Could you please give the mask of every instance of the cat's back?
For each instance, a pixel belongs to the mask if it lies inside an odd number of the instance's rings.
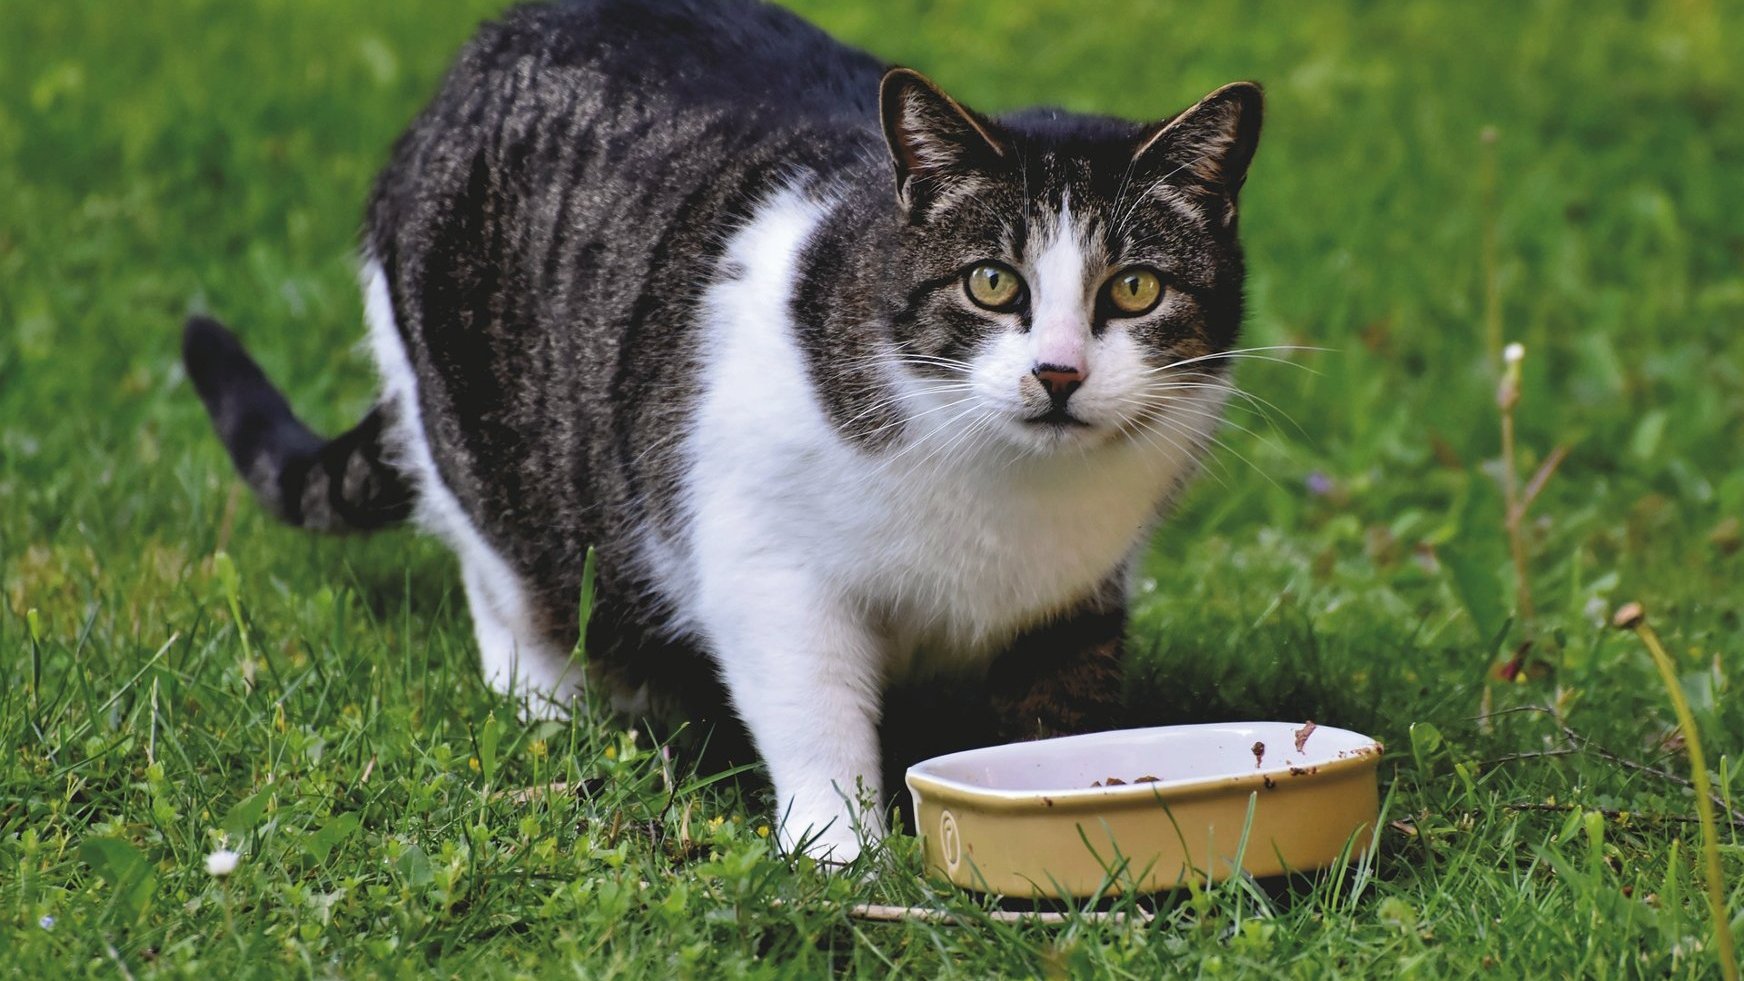
[[[875,58],[839,42],[787,10],[761,0],[572,0],[560,3],[522,6],[481,29],[463,57],[459,71],[524,73],[530,68],[543,72],[542,84],[572,84],[636,103],[658,103],[671,113],[726,111],[745,118],[761,117],[771,123],[846,116],[870,121],[876,108],[876,81],[883,67]]]
[[[761,0],[573,0],[517,7],[482,27],[462,51],[431,102],[402,136],[376,187],[370,210],[371,244],[377,254],[390,253],[407,230],[436,232],[456,205],[479,204],[528,219],[568,217],[597,227],[626,218],[645,230],[654,216],[757,152],[801,144],[788,163],[821,169],[876,147],[878,59],[837,41],[791,12]],[[579,202],[563,193],[589,191]],[[824,131],[825,139],[795,138]]]
[[[634,550],[627,540],[637,526],[675,521],[679,433],[696,386],[698,305],[725,238],[763,201],[802,172],[832,173],[882,156],[875,101],[883,65],[780,8],[756,0],[582,0],[521,7],[482,27],[461,53],[435,97],[398,141],[369,209],[367,256],[379,268],[422,411],[418,440],[427,440],[435,470],[469,520],[526,580],[552,592],[551,608],[572,611],[579,558],[594,544],[608,564]]]

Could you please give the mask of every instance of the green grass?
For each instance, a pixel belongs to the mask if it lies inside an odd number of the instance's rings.
[[[967,102],[993,110],[1038,101],[1137,115],[1164,114],[1233,77],[1269,84],[1267,133],[1243,205],[1252,270],[1251,343],[1329,347],[1243,368],[1242,382],[1294,422],[1238,412],[1224,452],[1151,551],[1133,625],[1133,696],[1156,721],[1302,716],[1372,732],[1387,742],[1388,826],[1374,858],[1351,874],[1265,890],[1239,880],[1160,902],[1157,922],[1005,925],[978,920],[979,900],[922,882],[913,840],[895,840],[875,879],[837,878],[772,855],[754,785],[664,773],[658,754],[605,718],[526,729],[481,685],[452,560],[413,534],[321,541],[276,527],[243,498],[175,360],[180,317],[210,309],[235,324],[314,424],[336,431],[370,401],[351,254],[368,179],[489,1],[367,5],[328,0],[0,3],[0,732],[0,971],[42,975],[565,974],[641,976],[850,972],[918,976],[1240,974],[1717,975],[1687,791],[1595,750],[1494,762],[1564,746],[1555,718],[1533,711],[1476,719],[1483,707],[1547,706],[1613,756],[1686,772],[1665,693],[1636,638],[1597,627],[1605,609],[1639,598],[1671,650],[1726,799],[1741,799],[1744,500],[1744,135],[1736,11],[1723,3],[1611,4],[1137,4],[1119,13],[1067,3],[801,1],[798,6],[837,34],[929,71]],[[1501,517],[1491,317],[1528,351],[1519,437],[1528,474],[1558,444],[1570,451],[1527,521],[1536,620],[1519,622]],[[840,906],[855,901],[938,904],[963,913],[966,926],[854,922]],[[1733,931],[1744,930],[1744,853],[1736,828],[1721,828]],[[587,791],[521,804],[496,792],[556,778]],[[237,873],[218,881],[202,863],[223,841],[242,853]],[[235,558],[238,621],[213,557],[221,548]],[[1525,671],[1503,682],[1494,669],[1529,639]]]

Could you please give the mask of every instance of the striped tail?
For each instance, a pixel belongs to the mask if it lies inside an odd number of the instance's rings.
[[[407,519],[416,497],[405,476],[384,458],[383,431],[391,410],[378,404],[355,427],[335,439],[325,440],[305,427],[232,332],[214,320],[197,316],[187,320],[182,341],[185,367],[236,467],[263,504],[282,521],[314,531],[338,533],[375,530]]]

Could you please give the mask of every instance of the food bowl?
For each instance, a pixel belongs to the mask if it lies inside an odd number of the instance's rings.
[[[1312,723],[1246,722],[1124,730],[996,746],[932,758],[906,771],[928,870],[964,888],[1017,897],[1063,897],[1132,890],[1149,893],[1178,887],[1191,878],[1225,878],[1237,864],[1256,877],[1322,869],[1368,846],[1379,810],[1377,772],[1383,746],[1362,734]]]

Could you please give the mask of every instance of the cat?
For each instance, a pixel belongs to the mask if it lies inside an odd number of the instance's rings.
[[[880,737],[930,720],[883,715],[887,692],[968,678],[991,740],[1106,728],[1119,719],[1126,580],[1149,535],[1200,463],[1232,389],[1227,364],[1242,321],[1244,267],[1235,206],[1259,137],[1262,94],[1252,82],[1224,86],[1183,112],[1149,124],[1042,108],[989,117],[963,106],[922,75],[842,45],[790,12],[755,0],[584,0],[518,8],[482,27],[393,151],[369,202],[360,278],[382,395],[357,427],[331,441],[310,433],[227,328],[198,316],[184,327],[184,364],[236,466],[267,508],[289,524],[320,531],[370,530],[412,519],[457,553],[486,681],[536,715],[561,715],[587,685],[603,685],[624,713],[699,712],[729,704],[768,770],[782,848],[845,863],[884,833]],[[584,559],[592,546],[599,570],[585,664],[572,662]]]

